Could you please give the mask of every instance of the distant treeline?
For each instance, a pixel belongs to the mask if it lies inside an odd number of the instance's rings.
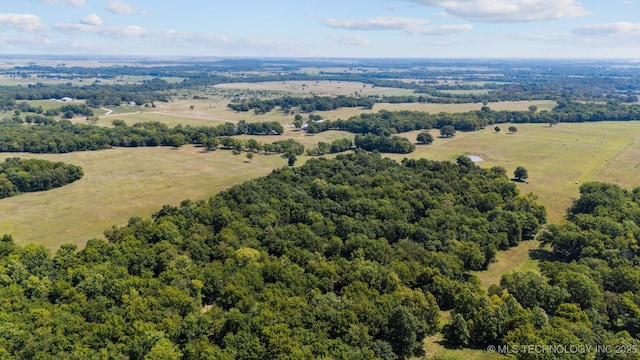
[[[172,128],[158,122],[138,123],[128,127],[122,120],[114,120],[114,129],[89,125],[75,124],[65,120],[57,121],[41,115],[33,115],[29,120],[38,125],[26,126],[6,120],[2,125],[3,135],[0,139],[0,152],[62,153],[77,151],[105,149],[114,146],[126,147],[149,146],[180,146],[184,144],[200,144],[207,146],[204,142],[217,138],[246,134],[251,135],[283,134],[283,126],[276,122],[250,123],[241,120],[238,124],[227,123],[214,127],[177,126]],[[384,110],[374,114],[361,114],[346,120],[309,121],[307,132],[316,133],[329,130],[340,130],[363,135],[370,134],[384,136],[416,130],[438,128],[449,125],[460,131],[474,131],[491,124],[508,123],[548,123],[552,125],[562,122],[577,122],[617,120],[623,121],[640,119],[640,105],[625,105],[617,103],[598,104],[568,101],[560,103],[551,111],[495,111],[486,106],[479,110],[461,113],[444,113],[432,114],[416,111],[402,111],[392,112]],[[400,140],[380,139],[380,141],[366,141],[362,143],[368,145],[357,147],[385,152],[410,153],[409,146]],[[371,147],[372,142],[378,144],[375,149]],[[326,153],[326,151],[313,151],[317,153]]]
[[[21,113],[30,113],[47,117],[57,116],[62,114],[66,118],[71,118],[78,115],[85,116],[93,116],[94,114],[93,110],[86,104],[68,104],[62,105],[58,108],[51,108],[46,110],[41,106],[34,106],[24,101],[16,103],[13,99],[0,98],[0,111],[7,111],[14,110],[14,114],[18,115]],[[34,119],[34,115],[28,115],[32,120]],[[28,122],[30,120],[24,119]]]
[[[163,102],[169,101],[170,97],[169,91],[176,87],[161,79],[151,79],[140,84],[126,85],[99,85],[95,83],[91,85],[76,86],[71,83],[50,85],[41,83],[24,86],[0,86],[0,108],[4,109],[15,106],[15,101],[28,100],[38,100],[59,99],[66,97],[86,100],[86,104],[91,107],[110,106],[118,106],[124,103],[134,102],[139,105],[156,101]]]
[[[431,95],[411,96],[413,95],[398,96],[366,97],[349,97],[345,96],[329,97],[322,97],[316,96],[309,98],[286,97],[274,99],[251,99],[236,103],[231,103],[227,105],[232,110],[242,112],[253,110],[257,114],[265,114],[279,106],[285,113],[297,106],[301,112],[306,113],[317,111],[329,111],[344,107],[361,107],[365,109],[372,109],[375,103],[390,103],[394,104],[407,103],[420,103],[453,104],[526,100],[555,100],[560,104],[559,108],[567,106],[585,105],[568,99],[564,97],[536,96],[515,95],[504,92],[501,96],[496,93],[489,94],[455,94],[436,92]],[[636,96],[624,96],[615,101],[609,101],[607,107],[616,108],[623,103],[630,103],[638,101]],[[522,113],[517,122],[547,122],[544,118],[540,121],[541,114],[531,119],[522,120]],[[600,115],[595,115],[593,120],[587,120],[591,117],[590,113],[582,120],[571,119],[562,121],[599,121]],[[623,116],[627,116],[628,111],[623,110]],[[599,105],[591,104],[596,110]],[[580,107],[579,111],[586,110]],[[615,112],[620,112],[617,108]]]
[[[266,155],[275,154],[300,155],[304,153],[304,145],[292,139],[286,139],[280,140],[270,143],[261,143],[254,139],[243,140],[231,137],[225,137],[221,138],[213,138],[205,139],[202,144],[210,151],[216,150],[220,145],[220,149],[231,150],[238,152],[246,151],[260,154],[261,153]]]
[[[294,97],[285,97],[276,99],[264,100],[253,99],[244,101],[237,103],[231,103],[226,106],[235,111],[242,112],[253,110],[258,114],[263,114],[269,112],[277,106],[284,110],[290,109],[294,107],[300,107],[300,111],[307,113],[318,111],[326,111],[333,110],[344,107],[361,107],[367,109],[371,109],[376,102],[375,99],[364,97],[349,97],[341,95],[334,97],[321,97],[315,96],[310,98]]]
[[[451,124],[456,130],[467,131],[473,131],[492,124],[507,123],[548,123],[552,125],[562,122],[628,121],[633,120],[640,120],[640,105],[625,105],[617,103],[598,104],[567,101],[561,102],[551,111],[495,111],[485,106],[480,110],[458,113],[445,113],[431,114],[419,111],[400,111],[394,112],[383,110],[374,114],[362,114],[343,120],[317,122],[309,121],[307,132],[316,133],[331,130],[339,130],[362,134],[371,133],[380,135],[405,132],[424,129],[439,128]]]
[[[7,101],[34,100],[69,97],[85,100],[90,107],[113,106],[131,102],[141,105],[156,101],[166,102],[176,95],[178,90],[199,88],[226,83],[284,81],[333,81],[362,82],[373,86],[409,89],[427,96],[386,97],[381,101],[398,102],[460,103],[490,102],[528,100],[562,100],[638,102],[637,92],[640,87],[640,80],[623,71],[605,73],[596,75],[572,76],[576,69],[562,70],[557,74],[551,73],[542,75],[502,68],[503,76],[448,71],[453,76],[458,76],[460,80],[484,82],[480,85],[458,84],[440,84],[433,81],[433,73],[427,70],[405,72],[403,76],[415,81],[398,81],[398,72],[344,73],[322,72],[318,74],[310,74],[293,72],[263,75],[226,76],[214,74],[205,66],[195,66],[191,72],[181,68],[172,71],[164,67],[161,71],[142,71],[152,76],[169,76],[186,78],[181,82],[171,83],[157,77],[138,84],[100,84],[95,82],[90,85],[76,86],[71,83],[61,84],[32,84],[25,86],[0,86],[0,108],[6,107],[2,103]],[[248,107],[261,111],[270,105],[258,103],[248,104],[232,104],[239,112]],[[489,90],[485,93],[452,93],[445,90]],[[28,71],[53,71],[58,75],[62,70],[31,67]],[[325,104],[312,103],[304,107],[310,111],[315,107],[318,112]],[[134,70],[128,68],[121,70],[111,70],[113,74]],[[363,105],[354,105],[366,107],[370,100],[362,98]]]
[[[25,192],[31,192],[44,191],[62,186],[73,182],[83,177],[83,171],[81,167],[60,162],[51,162],[46,160],[36,159],[31,159],[23,160],[19,158],[8,158],[2,163],[0,163],[0,198],[10,197]]]

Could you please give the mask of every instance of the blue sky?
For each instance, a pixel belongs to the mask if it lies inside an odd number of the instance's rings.
[[[640,59],[640,0],[309,0],[145,0],[5,0],[0,8],[0,54],[139,55],[190,56],[329,57],[487,58],[613,58]]]

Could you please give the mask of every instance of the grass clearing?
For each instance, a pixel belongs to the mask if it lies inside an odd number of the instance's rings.
[[[255,157],[249,164],[243,155],[234,156],[228,151],[203,152],[200,147],[186,146],[179,149],[165,147],[151,148],[119,148],[101,151],[60,154],[6,154],[6,157],[37,158],[64,162],[81,166],[85,174],[82,179],[71,184],[45,192],[29,193],[0,200],[0,234],[12,234],[17,244],[39,243],[55,250],[61,243],[74,243],[82,247],[89,238],[103,237],[103,231],[114,225],[124,225],[131,216],[148,217],[165,204],[178,205],[184,199],[195,200],[205,198],[233,185],[268,173],[273,169],[286,165],[286,160],[276,155]]]
[[[471,272],[478,277],[483,288],[488,289],[492,284],[499,285],[501,276],[508,271],[529,271],[539,273],[538,264],[538,260],[531,259],[530,255],[530,251],[539,248],[540,241],[531,240],[522,242],[517,246],[509,249],[505,251],[501,251],[496,254],[495,262],[489,265],[488,270]]]

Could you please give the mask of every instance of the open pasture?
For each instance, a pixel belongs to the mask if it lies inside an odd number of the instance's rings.
[[[108,124],[115,118],[124,120],[128,124],[144,121],[157,121],[172,126],[180,124],[196,126],[205,125],[213,126],[225,122],[236,122],[243,120],[250,122],[267,122],[276,121],[284,126],[293,124],[294,114],[285,115],[277,108],[266,114],[256,115],[253,111],[243,112],[237,112],[226,107],[230,100],[217,96],[206,99],[175,100],[165,103],[156,103],[156,109],[151,109],[131,107],[128,113],[120,114],[114,113],[98,122]],[[372,109],[352,108],[342,108],[330,111],[316,112],[316,114],[328,120],[346,119],[364,113],[376,113],[382,110],[395,111],[405,110],[418,111],[424,111],[429,113],[450,112],[462,112],[480,110],[482,103],[460,104],[400,103],[402,104],[376,103]],[[495,110],[503,110],[526,111],[532,105],[537,106],[539,110],[550,110],[556,103],[552,101],[513,101],[492,103],[487,106]],[[302,114],[305,119],[309,114]]]
[[[0,200],[0,234],[12,234],[17,244],[40,243],[54,250],[64,243],[74,243],[82,246],[90,238],[103,237],[103,231],[114,225],[124,225],[131,216],[147,217],[166,204],[177,206],[184,199],[202,199],[240,182],[269,173],[272,169],[286,165],[286,160],[276,155],[268,156],[256,156],[249,164],[243,155],[234,156],[228,151],[203,152],[200,147],[186,146],[179,149],[165,147],[151,148],[120,148],[100,151],[63,154],[3,154],[7,157],[37,158],[64,162],[81,166],[85,174],[83,178],[71,184],[45,192],[28,193]]]
[[[589,181],[600,181],[616,183],[627,189],[640,186],[640,123],[635,122],[564,123],[551,127],[545,124],[515,124],[518,130],[516,134],[508,134],[507,129],[511,124],[501,124],[502,131],[498,133],[493,131],[494,126],[475,132],[458,132],[454,138],[440,139],[438,130],[431,130],[436,139],[432,145],[419,145],[414,153],[407,155],[391,155],[392,158],[399,159],[405,157],[455,161],[459,155],[477,155],[485,159],[477,165],[484,167],[502,166],[506,169],[508,176],[512,176],[516,166],[523,166],[528,170],[529,178],[526,183],[517,183],[522,193],[533,192],[547,209],[549,222],[563,222],[566,210],[577,196],[580,184]],[[418,132],[402,134],[414,142]]]

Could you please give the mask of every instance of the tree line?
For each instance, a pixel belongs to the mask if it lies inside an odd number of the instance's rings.
[[[269,112],[278,106],[285,112],[295,107],[299,107],[300,111],[306,113],[310,113],[316,111],[329,111],[344,107],[361,107],[364,109],[371,109],[376,102],[375,99],[364,97],[349,97],[342,95],[334,97],[322,97],[318,96],[308,97],[292,97],[288,96],[274,99],[252,99],[229,103],[227,107],[238,112],[245,112],[250,110],[254,110],[256,114],[264,114]]]
[[[139,123],[129,126],[122,120],[113,120],[113,128],[73,123],[67,120],[56,121],[46,117],[32,117],[35,125],[27,126],[10,121],[2,123],[3,135],[0,139],[0,152],[61,153],[105,149],[112,147],[167,146],[181,146],[185,144],[196,144],[203,145],[207,139],[245,134],[252,135],[280,135],[284,128],[277,122],[252,123],[244,127],[239,127],[232,123],[227,123],[212,127],[207,126],[197,127],[179,125],[172,128],[158,122],[151,122]]]
[[[84,175],[81,167],[61,162],[51,162],[46,160],[34,159],[7,158],[3,163],[0,163],[0,198],[14,196],[26,192],[31,192],[44,191],[63,186],[80,179]]]
[[[457,163],[407,159],[403,164],[359,151],[331,159],[312,159],[299,168],[282,168],[268,175],[231,188],[207,200],[182,202],[179,207],[165,206],[148,218],[131,218],[126,226],[106,230],[106,240],[90,239],[82,250],[73,245],[62,245],[52,257],[41,245],[17,246],[7,234],[0,239],[0,301],[12,305],[3,307],[3,329],[0,333],[0,354],[18,359],[49,358],[218,359],[349,358],[405,359],[423,354],[423,338],[439,330],[439,311],[457,307],[458,294],[483,294],[478,284],[466,271],[486,268],[497,252],[532,237],[545,219],[544,210],[529,196],[520,196],[501,168],[483,170],[462,158]]]
[[[546,123],[553,125],[563,122],[627,121],[640,119],[640,105],[625,105],[617,103],[598,104],[568,101],[560,102],[550,111],[495,111],[486,106],[479,110],[457,113],[442,113],[432,114],[420,111],[393,111],[382,110],[377,113],[365,113],[351,117],[345,120],[310,121],[307,126],[307,132],[316,133],[331,130],[339,130],[362,134],[370,133],[379,135],[386,134],[386,135],[424,129],[439,128],[446,126],[453,126],[455,130],[466,131],[474,131],[492,124],[509,123]]]
[[[108,85],[93,83],[89,85],[76,86],[71,83],[59,84],[44,84],[40,83],[23,86],[0,86],[0,97],[5,98],[4,102],[27,100],[40,100],[59,99],[66,97],[86,100],[88,106],[96,108],[102,106],[118,106],[124,103],[135,102],[138,106],[156,101],[161,102],[166,102],[170,100],[170,91],[176,87],[170,84],[166,81],[158,78],[143,81],[141,84],[120,84]]]

